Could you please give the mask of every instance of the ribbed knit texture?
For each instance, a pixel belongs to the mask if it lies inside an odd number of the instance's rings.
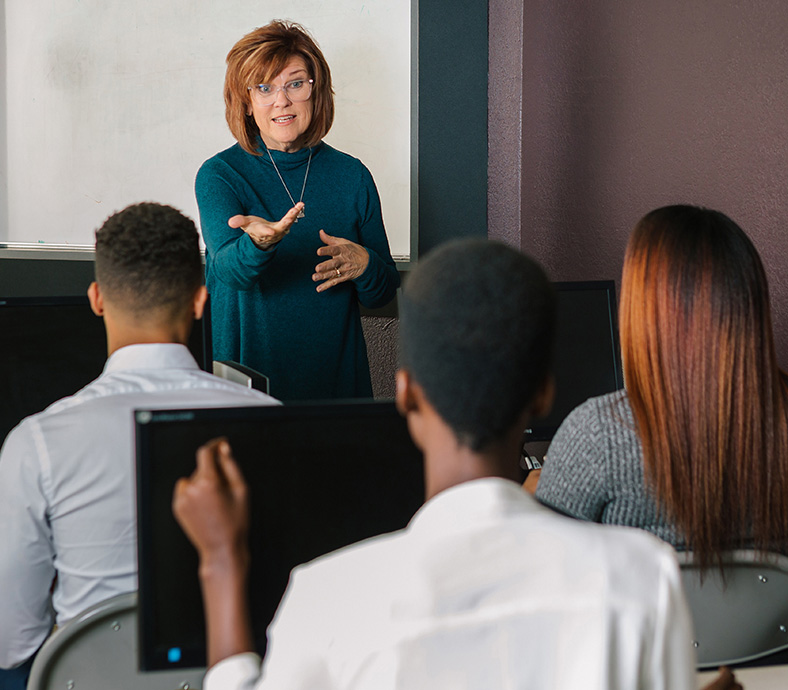
[[[635,431],[635,422],[625,391],[617,392],[590,399],[578,407],[565,419],[551,443],[539,482],[536,496],[543,503],[578,518],[601,523],[632,526],[644,529],[682,550],[685,545],[673,526],[659,513],[653,491],[645,484],[642,447]]]
[[[360,161],[323,143],[314,148],[304,195],[305,216],[292,226],[290,233],[272,249],[262,252],[243,231],[228,227],[227,220],[235,214],[250,215],[278,221],[293,205],[268,156],[249,155],[237,144],[206,161],[198,172],[195,186],[203,234],[206,244],[206,283],[211,296],[214,360],[236,360],[269,376],[272,395],[283,400],[372,396],[372,390],[358,303],[371,308],[382,306],[392,299],[400,282],[385,233],[378,194],[370,173]],[[312,276],[316,265],[326,259],[315,254],[322,245],[318,230],[362,244],[370,253],[369,265],[361,277],[317,294]],[[294,199],[299,200],[310,151],[306,149],[290,154],[279,151],[270,151]]]

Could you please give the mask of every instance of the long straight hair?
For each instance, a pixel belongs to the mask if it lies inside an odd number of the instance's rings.
[[[649,213],[636,225],[627,247],[622,278],[620,314],[623,372],[642,447],[647,479],[653,483],[660,506],[677,525],[702,569],[721,564],[721,551],[751,545],[761,551],[784,550],[788,543],[788,388],[776,360],[766,275],[755,247],[739,226],[721,212],[689,206],[668,206]]]

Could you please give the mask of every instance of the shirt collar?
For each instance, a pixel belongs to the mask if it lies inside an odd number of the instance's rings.
[[[506,515],[523,514],[542,514],[551,512],[539,503],[518,484],[510,480],[494,477],[489,477],[462,483],[441,492],[433,497],[423,505],[410,521],[408,529],[418,531],[424,529],[446,532],[465,529],[467,525],[477,524]]]
[[[177,369],[199,370],[199,367],[187,347],[181,344],[173,343],[148,343],[129,345],[118,349],[110,356],[105,365],[102,375],[116,372],[146,369],[150,370]]]

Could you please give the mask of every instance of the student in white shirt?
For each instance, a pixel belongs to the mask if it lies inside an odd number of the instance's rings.
[[[518,252],[499,243],[464,239],[436,249],[411,273],[400,303],[401,370],[397,374],[397,404],[425,458],[426,501],[406,529],[349,546],[295,569],[269,633],[265,664],[253,653],[245,595],[248,564],[246,487],[226,441],[218,439],[200,449],[194,474],[176,485],[173,512],[198,550],[207,625],[209,666],[204,688],[388,690],[411,688],[470,689],[523,688],[695,690],[696,685],[690,620],[673,551],[653,536],[634,530],[581,523],[548,510],[523,492],[517,482],[520,439],[531,418],[548,412],[553,388],[548,374],[554,319],[554,294],[540,266]]]
[[[96,233],[95,280],[87,290],[93,311],[105,318],[109,357],[101,376],[79,392],[26,419],[9,434],[0,457],[0,687],[14,676],[23,688],[32,658],[56,621],[60,625],[84,609],[114,595],[137,589],[133,416],[134,408],[264,405],[277,403],[273,398],[201,371],[186,346],[194,318],[201,316],[206,297],[196,228],[193,222],[171,207],[149,203],[132,206],[110,217]]]

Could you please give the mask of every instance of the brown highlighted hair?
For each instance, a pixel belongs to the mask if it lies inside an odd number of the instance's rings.
[[[277,20],[254,30],[239,40],[228,53],[224,91],[226,120],[233,135],[242,147],[251,154],[260,155],[259,144],[259,130],[253,117],[248,114],[251,103],[249,88],[257,84],[271,82],[284,68],[292,57],[301,57],[306,64],[309,76],[314,82],[310,99],[313,109],[311,122],[306,130],[295,142],[297,149],[315,146],[329,131],[334,119],[334,101],[330,70],[327,62],[316,42],[303,27],[296,23]]]
[[[776,361],[767,280],[758,252],[741,228],[721,212],[689,206],[668,206],[649,213],[636,225],[627,247],[622,278],[620,313],[622,356],[626,386],[643,447],[646,476],[653,483],[660,505],[677,525],[702,568],[719,563],[722,550],[752,546],[761,551],[785,550],[788,543],[788,387]]]

